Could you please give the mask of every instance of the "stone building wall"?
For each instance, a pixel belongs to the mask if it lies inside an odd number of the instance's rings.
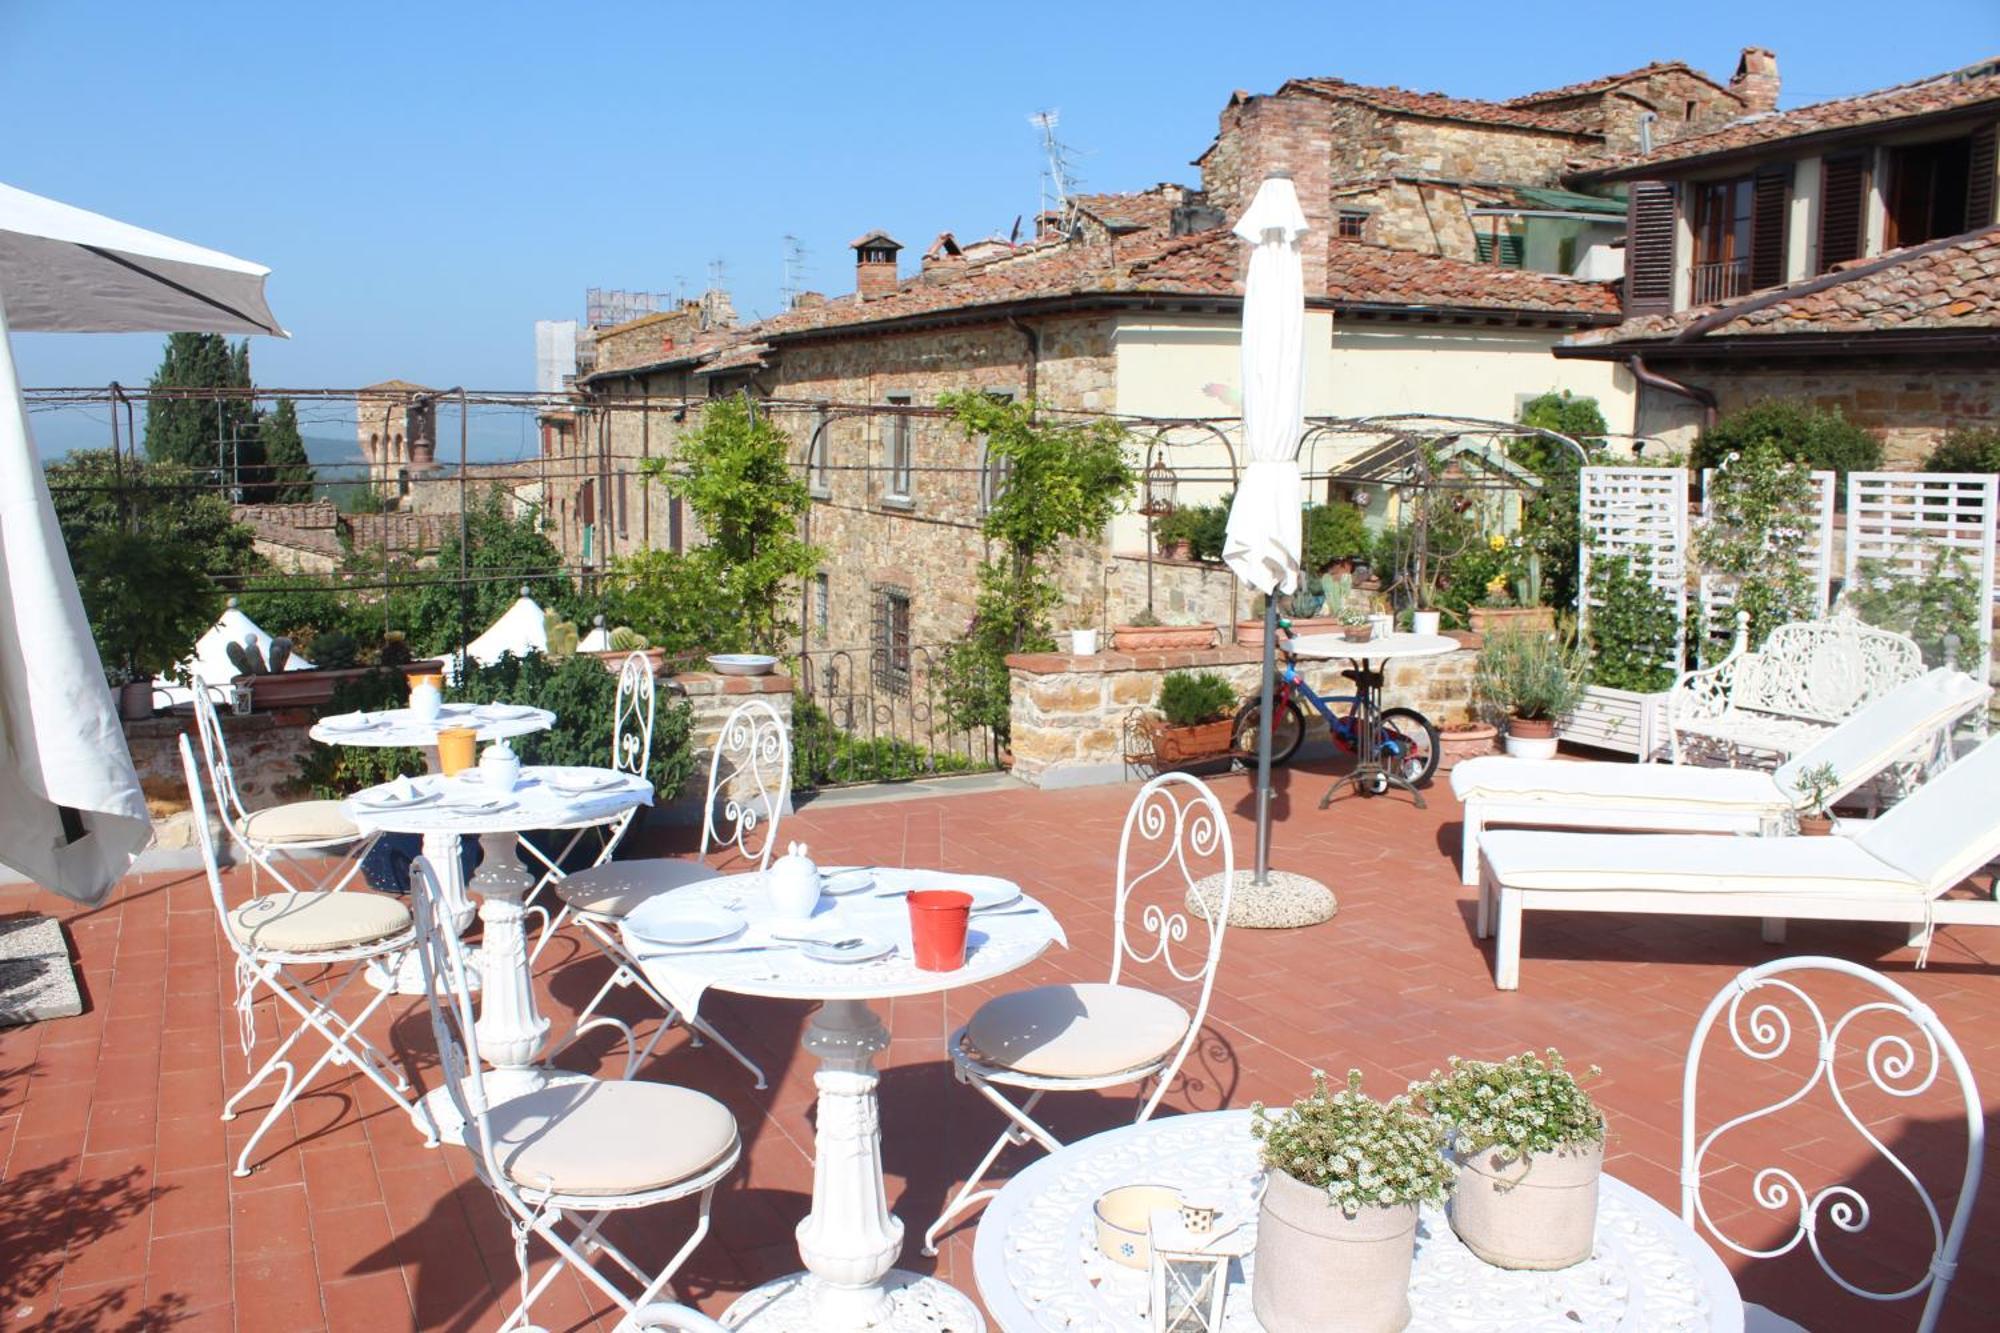
[[[2000,367],[1941,356],[1930,361],[1882,359],[1871,364],[1831,359],[1736,368],[1696,362],[1677,365],[1648,358],[1654,368],[1680,381],[1714,391],[1722,416],[1766,398],[1793,399],[1824,409],[1835,409],[1879,436],[1884,446],[1885,469],[1916,469],[1944,434],[1958,427],[1990,427],[2000,420]],[[1698,435],[1703,411],[1695,402],[1649,387],[1640,388],[1638,433],[1657,436],[1679,450],[1690,447]]]
[[[1135,715],[1152,708],[1165,675],[1174,670],[1212,670],[1228,678],[1245,699],[1256,688],[1261,667],[1259,650],[1234,646],[1203,651],[1123,653],[1109,652],[1087,657],[1058,653],[1010,656],[1013,775],[1038,787],[1063,787],[1123,781],[1137,775],[1128,758]],[[1469,718],[1475,652],[1463,649],[1446,655],[1391,663],[1384,692],[1384,706],[1414,706],[1442,727]],[[1351,693],[1353,687],[1339,675],[1343,662],[1303,662],[1300,667],[1315,691],[1329,697]],[[1308,744],[1324,740],[1325,725],[1309,710]]]

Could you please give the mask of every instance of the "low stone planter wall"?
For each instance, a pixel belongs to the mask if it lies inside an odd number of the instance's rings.
[[[1109,652],[1086,656],[1058,653],[1010,655],[1013,774],[1035,786],[1061,787],[1123,781],[1130,777],[1124,760],[1126,723],[1133,710],[1153,707],[1164,675],[1173,670],[1213,670],[1226,677],[1246,699],[1258,687],[1262,650],[1232,645],[1213,649],[1127,653]],[[1383,703],[1417,708],[1442,725],[1469,718],[1475,652],[1467,648],[1448,654],[1390,664]],[[1352,693],[1352,684],[1339,674],[1345,662],[1301,660],[1301,669],[1316,692],[1329,697]],[[1309,710],[1309,740],[1324,737],[1324,724]]]

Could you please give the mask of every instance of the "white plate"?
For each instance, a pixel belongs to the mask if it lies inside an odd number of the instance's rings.
[[[838,897],[861,892],[873,887],[876,882],[872,870],[860,868],[822,871],[821,888],[826,895]]]
[[[326,718],[321,721],[326,730],[345,732],[359,732],[373,729],[382,725],[382,720],[365,713],[351,713]]]
[[[926,890],[958,891],[966,893],[972,897],[971,911],[979,911],[1000,907],[1017,902],[1023,896],[1019,886],[1011,882],[991,877],[971,875],[942,875],[934,880],[926,880],[910,884],[907,889],[899,889],[878,895],[885,899],[901,898],[907,891]]]
[[[634,938],[646,944],[666,948],[690,947],[730,939],[742,933],[746,927],[746,921],[738,914],[690,905],[684,900],[676,902],[656,899],[634,910],[625,920],[625,927]],[[671,909],[649,911],[648,908]]]
[[[495,796],[483,796],[476,794],[463,794],[437,806],[440,812],[477,816],[490,814],[513,808],[516,804],[513,800]]]
[[[390,811],[414,808],[441,800],[442,793],[435,790],[417,790],[406,796],[393,790],[381,790],[367,794],[358,794],[352,798],[356,805],[365,809],[380,811]]]
[[[562,795],[575,797],[592,795],[613,790],[625,785],[625,775],[605,771],[600,773],[578,772],[565,772],[545,775],[542,780],[545,787]]]
[[[538,710],[533,707],[501,704],[496,703],[481,707],[477,711],[489,718],[504,721],[525,719],[536,715]]]
[[[868,938],[858,945],[843,949],[836,949],[815,941],[797,945],[800,954],[807,958],[818,962],[836,964],[850,964],[871,961],[885,956],[895,951],[895,945],[891,942],[875,938]]]

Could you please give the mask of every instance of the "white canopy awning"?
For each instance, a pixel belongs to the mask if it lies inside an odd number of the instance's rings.
[[[0,862],[52,890],[87,904],[100,901],[151,838],[151,824],[55,518],[13,361],[9,330],[267,333],[283,336],[262,295],[267,268],[0,185],[0,599]]]
[[[229,645],[253,642],[268,662],[273,637],[240,610],[233,598],[216,622],[197,642],[192,656],[176,665],[174,673],[186,686],[162,686],[157,692],[176,704],[186,701],[190,692],[187,686],[202,685],[212,689],[227,686],[240,673],[227,654]],[[313,669],[313,663],[295,651],[289,658],[284,669],[288,671]]]
[[[493,625],[467,645],[466,654],[474,664],[485,665],[498,661],[504,655],[524,656],[531,652],[546,654],[548,650],[545,612],[524,591]],[[456,680],[456,655],[446,661],[447,672]]]

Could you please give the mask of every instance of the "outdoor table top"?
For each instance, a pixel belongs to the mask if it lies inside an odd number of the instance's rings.
[[[422,748],[435,747],[439,729],[466,726],[475,727],[479,741],[490,741],[548,730],[556,721],[555,714],[545,709],[495,703],[482,705],[458,703],[443,705],[436,721],[423,721],[408,707],[337,715],[320,719],[307,734],[320,743],[348,746]]]
[[[1439,655],[1455,651],[1464,645],[1446,636],[1398,632],[1357,643],[1331,634],[1302,635],[1292,640],[1286,650],[1299,657],[1369,661],[1397,658]]]
[[[655,792],[647,779],[605,768],[529,765],[521,770],[519,784],[509,793],[494,793],[476,766],[449,778],[434,774],[398,779],[356,792],[343,802],[344,811],[363,833],[454,834],[463,836],[580,827],[610,822],[635,806],[652,804]],[[391,795],[404,798],[399,804],[389,804]]]

